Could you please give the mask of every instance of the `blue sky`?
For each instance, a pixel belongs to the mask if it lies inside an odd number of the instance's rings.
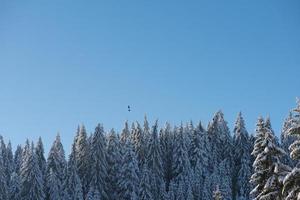
[[[142,122],[145,112],[152,123],[157,117],[162,125],[167,121],[176,124],[190,120],[197,121],[201,120],[206,124],[217,110],[222,109],[231,129],[238,112],[242,111],[247,124],[248,131],[253,132],[258,115],[270,115],[274,129],[278,133],[289,110],[295,106],[295,99],[299,94],[300,78],[300,1],[291,1],[167,1],[1,1],[0,12],[0,131],[6,140],[11,139],[13,144],[24,143],[26,138],[35,140],[41,135],[48,150],[58,130],[68,152],[78,124],[84,123],[90,133],[99,121],[107,130],[113,127],[120,131],[125,120]],[[127,112],[127,104],[132,105],[132,113]]]

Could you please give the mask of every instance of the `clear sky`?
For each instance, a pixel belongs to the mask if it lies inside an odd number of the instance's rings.
[[[142,121],[146,112],[151,123],[158,117],[161,126],[166,121],[176,124],[190,120],[197,121],[202,120],[206,125],[217,110],[222,109],[231,130],[238,111],[242,111],[249,132],[253,132],[258,115],[265,116],[269,114],[275,131],[279,133],[283,120],[295,105],[295,98],[300,95],[300,1],[296,0],[284,1],[268,0],[186,1],[162,0],[145,1],[67,1],[56,0],[46,1],[0,1],[0,132],[6,140],[10,139],[14,145],[24,142],[26,138],[36,140],[41,135],[48,150],[58,130],[68,152],[78,124],[84,123],[91,133],[98,122],[103,123],[106,130],[114,127],[119,131],[127,119],[131,122],[135,120]],[[131,105],[132,112],[127,112],[127,105]]]

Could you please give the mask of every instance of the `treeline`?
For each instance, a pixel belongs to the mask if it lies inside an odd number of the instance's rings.
[[[170,200],[228,200],[271,199],[300,200],[300,167],[297,162],[300,158],[300,102],[297,107],[285,121],[281,134],[281,143],[272,130],[270,119],[259,118],[256,127],[256,134],[248,134],[242,115],[239,112],[232,135],[221,111],[217,112],[206,128],[201,123],[195,124],[191,122],[173,127],[167,122],[163,128],[159,128],[157,121],[150,127],[146,117],[143,124],[133,123],[130,128],[126,121],[124,129],[118,134],[113,130],[106,132],[101,124],[96,127],[93,134],[88,135],[84,126],[78,127],[70,155],[66,159],[64,149],[58,134],[46,158],[41,137],[36,144],[27,140],[24,146],[17,146],[16,151],[12,152],[11,143],[5,144],[4,139],[0,137],[0,200],[7,200]],[[290,151],[290,156],[286,153]]]

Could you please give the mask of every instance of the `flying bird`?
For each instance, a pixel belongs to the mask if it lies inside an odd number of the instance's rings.
[[[128,112],[131,112],[131,109],[129,105],[128,106]]]

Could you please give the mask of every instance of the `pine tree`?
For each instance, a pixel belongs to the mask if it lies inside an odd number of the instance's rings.
[[[257,185],[251,192],[255,197],[255,199],[261,200],[274,199],[281,199],[281,191],[282,187],[281,176],[284,176],[286,174],[284,171],[289,169],[279,162],[279,157],[284,154],[283,150],[277,146],[277,143],[274,134],[269,125],[266,126],[261,119],[259,119],[257,131],[257,137],[253,154],[256,158],[253,164],[254,169],[254,173],[251,177],[251,182]]]
[[[41,172],[44,186],[44,192],[46,192],[45,184],[44,184],[46,181],[46,160],[44,156],[44,148],[43,143],[41,137],[39,137],[37,144],[35,148],[35,152],[37,159],[38,165]]]
[[[175,137],[174,147],[173,158],[173,181],[176,188],[177,186],[177,191],[175,192],[175,196],[179,197],[177,198],[185,197],[189,196],[192,190],[191,184],[192,182],[192,173],[188,156],[188,151],[186,145],[183,129],[182,124],[179,129],[177,129]]]
[[[1,147],[0,156],[0,199],[3,200],[1,199],[6,200],[8,200],[7,195],[8,195],[7,192],[8,194],[7,188],[8,190],[7,185],[7,178],[5,172],[6,167],[5,169],[4,159],[5,153],[3,153],[3,149]]]
[[[107,181],[107,170],[108,166],[106,158],[106,149],[104,131],[103,126],[99,124],[96,128],[92,138],[91,157],[91,171],[92,177],[91,181],[90,186],[93,187],[93,190],[98,192],[101,200],[103,200],[108,199],[107,190],[106,179]]]
[[[298,138],[291,144],[289,148],[290,152],[290,157],[294,160],[299,162],[297,164],[293,169],[284,179],[283,183],[284,185],[283,190],[283,194],[286,200],[299,200],[300,198],[300,102],[298,99],[297,106],[294,110],[294,115],[291,119],[290,124],[291,122],[291,125],[287,133],[290,137],[291,136]]]
[[[9,187],[8,198],[10,200],[20,200],[21,198],[21,186],[19,175],[15,172],[13,172],[11,176]]]
[[[150,138],[150,128],[148,120],[146,114],[144,117],[143,132],[145,138],[146,144],[147,144]]]
[[[201,199],[201,198],[205,177],[209,176],[208,166],[209,164],[209,150],[207,133],[200,122],[199,123],[196,128],[192,131],[191,140],[191,144],[189,150],[189,155],[190,159],[191,167],[193,171],[193,175],[192,188],[195,199]]]
[[[165,190],[165,184],[163,179],[164,175],[163,170],[161,155],[161,151],[159,142],[158,133],[158,123],[157,120],[152,128],[151,137],[149,141],[148,151],[147,158],[147,165],[151,175],[151,180],[150,178],[151,186],[151,190],[153,198],[159,200],[159,199],[163,199],[163,197]]]
[[[172,178],[172,163],[173,149],[173,145],[174,135],[171,129],[171,125],[168,123],[166,123],[165,128],[160,130],[160,138],[159,136],[160,142],[161,153],[162,163],[163,169],[165,182],[166,186],[166,191],[169,191],[169,185]]]
[[[38,160],[34,150],[34,146],[32,143],[30,147],[26,145],[25,148],[26,146],[24,153],[21,168],[21,196],[22,200],[30,200],[35,199],[44,200],[45,198],[44,189],[43,185],[44,183],[41,171],[38,164]]]
[[[89,156],[90,151],[88,143],[86,130],[84,126],[83,124],[78,130],[73,144],[75,150],[71,153],[74,153],[74,156],[72,156],[75,160],[75,161],[77,172],[81,182],[83,195],[85,197],[88,192],[88,188],[90,180],[90,169],[89,171],[90,165],[89,167],[90,161],[89,163],[90,154]]]
[[[136,128],[133,129],[132,138],[133,143],[135,151],[137,155],[138,162],[140,169],[145,164],[146,150],[146,143],[143,131],[139,123],[137,121],[137,125]]]
[[[226,158],[231,159],[232,153],[232,138],[231,138],[229,129],[227,125],[227,123],[224,119],[224,114],[220,111],[218,111],[214,116],[212,121],[209,123],[207,133],[208,131],[208,139],[210,142],[210,147],[209,151],[211,152],[210,154],[209,165],[209,169],[213,171],[215,165],[216,167],[222,160]]]
[[[23,151],[21,146],[19,145],[18,145],[14,154],[14,169],[15,167],[14,171],[19,175],[20,175],[20,171],[22,160],[22,151]]]
[[[11,142],[9,141],[7,145],[6,151],[7,153],[7,171],[6,173],[8,174],[8,178],[7,182],[8,180],[7,184],[9,185],[10,179],[12,174],[15,170],[14,158],[13,155]]]
[[[113,129],[112,129],[109,134],[108,139],[107,152],[106,157],[107,155],[107,162],[108,166],[107,173],[107,181],[106,181],[108,185],[107,188],[107,192],[109,199],[110,200],[117,200],[119,199],[118,195],[118,191],[121,191],[118,187],[118,181],[120,173],[121,167],[122,169],[121,162],[121,156],[120,151],[119,140]]]
[[[248,133],[245,127],[245,123],[243,118],[241,112],[239,112],[235,125],[234,130],[234,138],[233,136],[234,144],[234,165],[233,182],[234,186],[233,190],[233,194],[236,199],[249,199],[250,188],[250,184],[249,182],[251,175],[251,153],[250,155],[251,149],[251,144],[250,142]]]
[[[125,144],[124,150],[124,155],[122,159],[122,166],[120,175],[118,183],[118,187],[120,188],[119,195],[119,199],[122,200],[129,200],[136,199],[138,196],[139,173],[139,170],[137,161],[136,156],[134,152],[132,143],[128,140],[127,140]]]
[[[8,159],[8,154],[7,150],[6,145],[2,136],[0,134],[0,151],[2,159],[2,164],[3,174],[6,186],[7,185],[9,184],[10,174],[10,170],[11,172]]]
[[[282,148],[287,152],[289,152],[289,147],[296,139],[296,137],[292,135],[289,135],[288,132],[291,127],[293,118],[293,116],[292,112],[289,112],[289,114],[287,118],[285,119],[281,132],[281,140]],[[290,166],[295,166],[296,164],[296,162],[291,159],[287,153],[286,155],[284,155],[282,160],[283,160],[284,163]]]
[[[73,145],[71,154],[70,154],[68,163],[64,173],[65,175],[63,186],[64,190],[63,199],[66,200],[83,200],[83,195],[81,182],[78,173],[77,175],[76,162],[74,155],[75,155],[75,145],[74,147]]]
[[[126,121],[125,124],[125,126],[123,130],[122,131],[121,135],[120,142],[122,146],[126,144],[127,140],[131,139],[130,138],[130,133],[128,123],[128,121]]]
[[[65,154],[62,143],[61,142],[60,136],[58,133],[55,140],[53,143],[51,148],[47,159],[46,176],[47,177],[46,184],[46,195],[48,200],[63,200],[63,179],[64,175],[63,173],[66,166]],[[53,194],[51,194],[51,191],[57,191],[56,196],[53,196]],[[56,184],[55,185],[50,182],[55,182]],[[56,198],[51,198],[54,197]]]

